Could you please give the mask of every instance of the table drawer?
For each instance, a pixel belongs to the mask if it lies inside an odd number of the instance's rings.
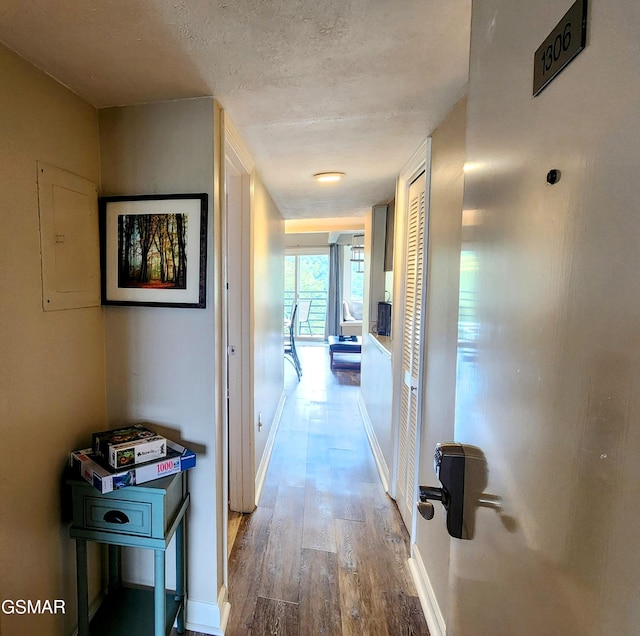
[[[152,529],[151,516],[152,504],[147,502],[128,501],[115,499],[107,499],[103,497],[84,497],[84,527],[90,529],[114,532],[125,534],[148,537],[152,536]]]
[[[133,546],[152,541],[161,541],[170,528],[188,496],[186,490],[186,480],[183,472],[151,481],[143,485],[126,487],[101,495],[87,482],[71,478],[73,510],[73,524],[70,530],[72,537],[93,540],[99,535],[99,540],[108,543]]]

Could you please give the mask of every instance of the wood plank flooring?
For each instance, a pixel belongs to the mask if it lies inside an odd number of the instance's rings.
[[[409,538],[394,502],[383,492],[357,406],[359,374],[352,371],[330,371],[327,346],[299,347],[304,375],[299,383],[291,366],[285,364],[287,400],[260,503],[255,512],[241,519],[229,562],[229,598],[232,610],[226,632],[227,636],[343,636],[409,636],[430,634],[407,566]]]
[[[383,492],[357,406],[358,374],[351,371],[329,371],[327,347],[299,347],[304,372],[300,382],[286,370],[288,396],[259,508],[242,519],[229,564],[229,592],[232,609],[227,632],[228,636],[289,635],[299,636],[428,635],[428,630],[408,568],[408,536],[394,502]]]

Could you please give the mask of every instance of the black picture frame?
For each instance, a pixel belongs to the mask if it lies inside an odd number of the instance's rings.
[[[99,206],[101,257],[101,300],[103,305],[115,305],[155,307],[206,308],[206,276],[208,196],[205,192],[192,194],[171,194],[119,196],[104,196],[99,198]]]

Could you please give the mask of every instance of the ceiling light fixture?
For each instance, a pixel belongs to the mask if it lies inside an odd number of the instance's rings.
[[[339,172],[323,172],[314,174],[313,177],[317,181],[321,183],[328,183],[340,181],[345,175],[345,173]]]

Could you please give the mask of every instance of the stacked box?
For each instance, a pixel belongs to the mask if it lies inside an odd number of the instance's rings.
[[[186,470],[195,467],[196,457],[192,451],[174,442],[167,440],[167,457],[122,469],[115,469],[106,465],[104,461],[89,448],[72,452],[70,460],[71,465],[82,478],[93,485],[99,492],[103,494],[129,486],[137,485]]]
[[[106,460],[111,467],[119,469],[162,458],[166,456],[167,450],[166,439],[141,425],[135,425],[127,427],[93,434],[93,453]]]

